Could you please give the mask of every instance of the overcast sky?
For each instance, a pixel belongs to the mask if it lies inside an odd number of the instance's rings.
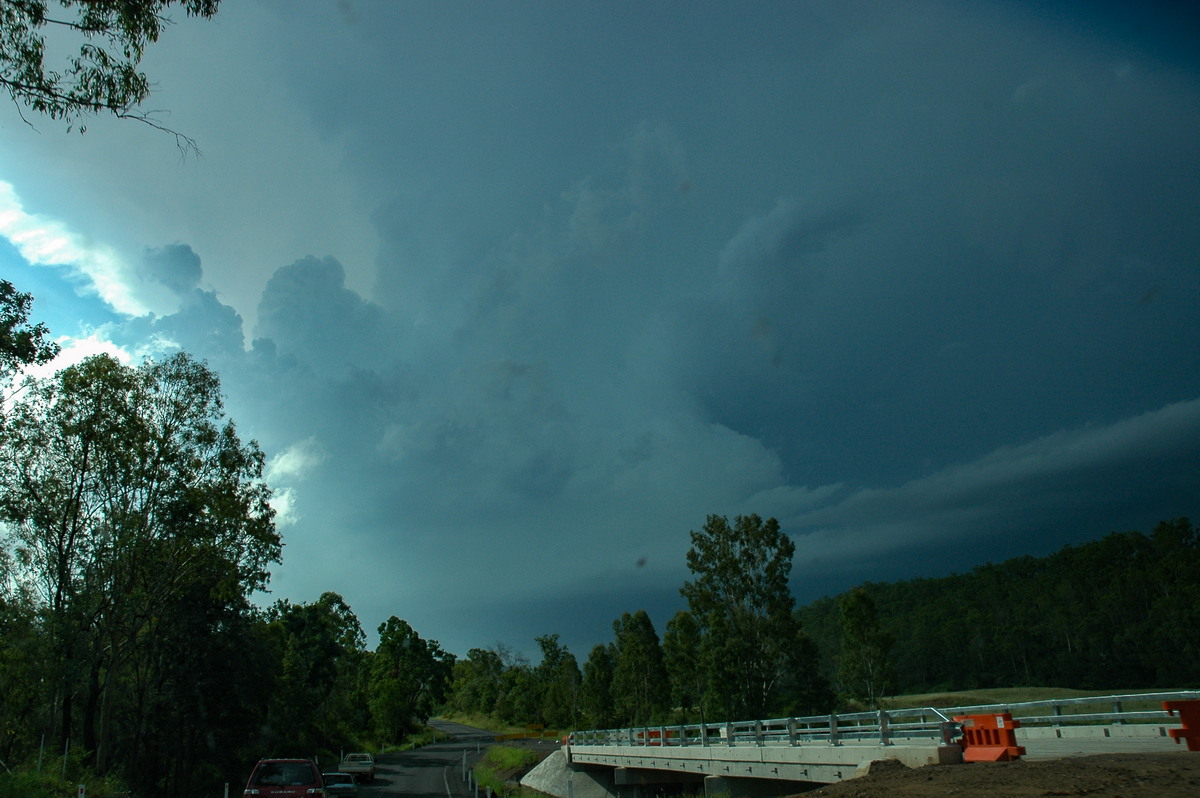
[[[161,121],[197,140],[203,157],[180,158],[173,138],[136,123],[96,119],[82,136],[0,106],[0,275],[35,295],[34,316],[48,323],[68,358],[108,350],[134,361],[184,348],[219,369],[231,416],[267,453],[285,549],[268,597],[311,602],[327,589],[342,593],[370,633],[393,613],[455,653],[499,643],[534,654],[534,636],[557,632],[582,662],[622,612],[646,608],[660,630],[681,602],[689,535],[710,514],[775,516],[797,545],[791,585],[800,604],[869,581],[936,576],[1200,512],[1200,84],[1195,21],[1168,3],[876,2],[233,2],[208,23],[180,18],[146,57]]]

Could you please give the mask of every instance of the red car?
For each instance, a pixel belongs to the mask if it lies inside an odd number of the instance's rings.
[[[307,759],[265,759],[259,761],[251,775],[244,792],[244,796],[259,796],[263,798],[326,798],[322,776],[315,763]]]

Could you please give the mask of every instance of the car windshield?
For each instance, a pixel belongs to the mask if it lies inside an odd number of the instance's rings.
[[[254,781],[255,785],[280,786],[294,786],[312,783],[312,769],[305,763],[298,762],[296,763],[264,763],[259,769]]]

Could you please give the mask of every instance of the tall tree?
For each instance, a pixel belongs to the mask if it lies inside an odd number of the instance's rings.
[[[732,527],[724,516],[710,515],[701,531],[693,531],[686,561],[694,579],[680,588],[701,631],[701,661],[706,673],[705,703],[709,715],[721,715],[727,719],[750,718],[781,712],[818,711],[828,707],[828,691],[817,673],[815,651],[793,614],[794,601],[788,583],[795,546],[772,517],[764,522],[758,515],[737,516]]]
[[[105,112],[119,118],[137,120],[174,134],[181,146],[194,147],[194,142],[159,123],[139,108],[149,95],[152,83],[139,67],[147,46],[157,41],[171,21],[167,15],[172,6],[182,7],[188,16],[211,18],[217,11],[220,0],[60,0],[52,5],[45,0],[8,0],[0,4],[0,83],[17,105],[85,130],[85,118]],[[61,64],[47,65],[47,30],[55,31],[53,49],[77,50]]]
[[[701,635],[699,626],[689,611],[681,610],[667,622],[662,642],[665,665],[669,679],[672,704],[684,721],[690,718],[693,710],[700,706],[705,686],[704,671],[701,666]]]
[[[263,456],[255,443],[243,443],[224,414],[217,376],[206,367],[183,354],[133,368],[106,356],[93,357],[36,383],[15,403],[0,438],[0,518],[8,522],[25,580],[43,609],[61,710],[58,734],[65,740],[76,731],[76,698],[83,699],[81,742],[105,767],[112,717],[111,685],[135,662],[140,645],[152,638],[163,619],[160,607],[215,560],[227,564],[213,589],[243,596],[266,584],[268,563],[278,560],[280,548],[269,503],[270,491],[261,480]]]
[[[399,742],[408,733],[426,722],[445,697],[454,665],[454,656],[442,650],[436,641],[423,639],[407,622],[393,616],[379,627],[379,643],[370,662],[370,704],[377,731],[386,741]]]
[[[503,684],[504,663],[499,653],[490,649],[471,648],[468,652],[467,658],[455,661],[450,696],[450,702],[457,711],[469,714],[475,713],[489,715],[495,711],[502,694]]]
[[[613,702],[620,722],[637,725],[665,720],[670,696],[670,688],[659,638],[647,613],[642,609],[632,614],[626,613],[613,623],[616,639],[612,686]]]
[[[578,709],[580,680],[580,672],[574,655],[560,643],[557,633],[534,638],[542,651],[543,659],[535,671],[542,693],[541,712],[543,722],[552,727],[560,728],[574,725]]]
[[[584,665],[581,687],[581,703],[586,725],[592,729],[613,727],[617,723],[615,705],[613,694],[613,680],[616,656],[616,649],[613,643],[595,645]]]
[[[336,750],[354,743],[356,735],[366,730],[368,715],[366,707],[364,637],[357,618],[339,594],[326,591],[314,604],[295,604],[283,599],[271,609],[272,627],[276,641],[279,670],[270,696],[268,722],[271,734],[265,745],[276,752],[325,749]]]
[[[872,598],[862,587],[857,587],[839,598],[842,641],[838,672],[839,687],[844,698],[864,702],[871,709],[877,709],[882,698],[893,686],[889,654],[892,643],[891,637],[882,630]]]

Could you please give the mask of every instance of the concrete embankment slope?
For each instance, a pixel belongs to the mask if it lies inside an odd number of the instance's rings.
[[[615,793],[610,771],[600,771],[574,770],[568,765],[564,753],[560,750],[551,754],[521,779],[521,785],[558,798],[610,798]]]

